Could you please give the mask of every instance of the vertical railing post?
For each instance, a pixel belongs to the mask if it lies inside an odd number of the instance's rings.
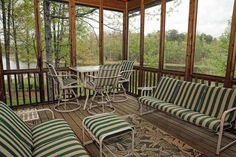
[[[159,57],[159,69],[160,71],[158,75],[158,80],[162,75],[162,73],[164,65],[164,52],[165,36],[165,29],[166,13],[166,0],[162,0],[161,3],[161,17],[160,32],[160,42]]]
[[[144,81],[144,74],[143,70],[144,60],[144,29],[145,17],[145,13],[144,0],[141,0],[140,3],[140,12],[141,16],[140,21],[140,60],[139,58],[140,62],[139,75],[139,85],[140,87],[144,85],[143,83]]]
[[[4,89],[4,73],[3,68],[2,53],[2,48],[1,39],[0,42],[0,101],[6,102],[4,101],[6,101]]]
[[[127,60],[129,58],[128,55],[128,39],[129,25],[128,10],[128,1],[126,1],[125,4],[125,9],[123,15],[123,53],[122,58],[123,60]]]
[[[196,30],[197,14],[198,0],[190,0],[189,13],[188,29],[187,40],[186,56],[185,67],[185,75],[184,79],[187,81],[191,81],[191,76],[193,72],[194,61],[195,51],[195,46],[196,34]]]
[[[234,2],[233,16],[232,14],[231,30],[230,39],[228,52],[227,67],[225,78],[225,82],[224,86],[227,87],[232,87],[232,83],[234,75],[235,67],[236,60],[235,62],[236,56],[236,0]]]
[[[99,9],[99,64],[102,65],[104,64],[104,27],[103,22],[104,24],[104,19],[103,14],[104,16],[103,4],[103,0],[100,0]]]
[[[41,38],[40,29],[41,29],[40,26],[41,26],[40,23],[40,0],[34,0],[34,7],[35,23],[35,32],[36,44],[37,60],[37,66],[39,69],[39,81],[40,97],[40,101],[43,102],[45,101],[44,84],[43,66],[42,55]]]
[[[76,66],[77,62],[76,51],[76,35],[75,20],[76,20],[75,17],[75,0],[69,0],[69,25],[70,31],[69,31],[70,47],[70,66]]]

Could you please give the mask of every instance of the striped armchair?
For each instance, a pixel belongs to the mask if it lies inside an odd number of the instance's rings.
[[[219,154],[221,150],[225,149],[236,142],[236,139],[229,144],[221,148],[221,143],[224,130],[232,127],[235,121],[236,113],[236,90],[228,88],[218,87],[210,87],[206,85],[202,84],[183,81],[178,80],[166,77],[162,77],[155,91],[153,96],[143,96],[139,98],[140,110],[141,115],[149,113],[154,111],[158,109],[162,111],[167,112],[172,115],[183,120],[205,128],[218,134],[219,134],[216,152],[216,154]],[[153,108],[151,110],[145,111],[143,105]]]
[[[64,120],[58,119],[52,120],[38,125],[31,129],[5,104],[2,102],[0,102],[0,156],[3,157],[14,156],[21,157],[19,156],[25,157],[29,157],[33,156],[37,157],[60,156],[71,156],[88,157],[87,153],[82,146],[69,126]]]
[[[92,110],[100,105],[101,107],[102,105],[102,113],[106,112],[105,109],[105,107],[109,107],[112,113],[113,111],[114,113],[115,109],[112,104],[111,100],[110,95],[111,90],[117,87],[118,80],[120,76],[121,66],[120,64],[112,64],[108,65],[104,65],[100,66],[98,73],[96,76],[88,75],[86,77],[85,84],[85,88],[94,91],[94,94],[90,100],[91,100],[91,102],[89,106],[88,111],[91,114],[98,114]],[[89,96],[88,94],[87,96],[85,105],[87,103]]]
[[[118,81],[118,86],[116,88],[116,92],[114,92],[113,98],[113,102],[123,102],[127,100],[128,98],[127,93],[126,95],[126,90],[124,86],[124,84],[129,82],[130,80],[130,78],[134,70],[133,71],[134,61],[127,60],[123,60],[121,63],[121,72],[120,74],[121,76]]]

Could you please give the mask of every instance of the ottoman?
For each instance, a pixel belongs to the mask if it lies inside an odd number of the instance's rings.
[[[90,143],[93,141],[96,141],[99,146],[100,153],[100,157],[102,157],[104,144],[104,140],[115,137],[124,135],[130,133],[131,133],[132,143],[132,150],[131,150],[133,153],[134,145],[134,129],[131,125],[131,124],[126,121],[121,117],[113,113],[102,113],[104,114],[99,114],[91,116],[89,116],[83,119],[82,125],[83,127],[83,144],[85,145]],[[84,139],[85,131],[87,132],[92,139],[92,141],[90,141],[85,142]]]

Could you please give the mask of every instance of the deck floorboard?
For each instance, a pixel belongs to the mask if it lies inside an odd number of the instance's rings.
[[[165,113],[158,111],[154,111],[156,112],[146,115],[142,116],[142,117],[158,127],[176,138],[180,139],[194,148],[202,152],[206,156],[212,157],[215,156],[215,150],[217,142],[217,135],[207,130],[176,118],[172,116]],[[84,117],[91,115],[86,111],[81,108],[80,110],[74,112],[66,113],[59,113],[54,111],[55,118],[65,119],[71,127],[80,141],[82,141],[82,121]],[[126,102],[118,103],[114,103],[117,115],[137,114],[139,113],[137,109],[138,109],[138,104],[136,98],[130,97]],[[229,148],[221,153],[218,157],[236,157],[236,145],[234,145]],[[90,144],[85,147],[86,149],[92,157],[99,157],[99,152],[97,146],[94,144]],[[40,122],[45,122],[51,118],[50,113],[42,112],[40,115]],[[37,105],[37,109],[45,108],[49,108],[53,110],[54,104],[49,105]],[[228,139],[224,139],[223,144],[230,141]],[[85,100],[81,100],[80,103],[83,104]],[[86,135],[85,139],[87,140],[90,138]],[[99,112],[100,110],[96,110]]]

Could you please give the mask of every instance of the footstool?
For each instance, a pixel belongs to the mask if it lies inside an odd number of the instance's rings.
[[[131,125],[131,124],[126,121],[121,117],[113,113],[104,113],[102,114],[96,114],[98,115],[89,116],[83,119],[82,125],[83,127],[83,144],[86,145],[92,142],[93,141],[89,141],[85,142],[84,139],[85,131],[89,134],[92,139],[92,140],[96,141],[99,146],[100,153],[100,157],[102,157],[103,151],[103,144],[104,140],[115,137],[125,135],[123,134],[131,133],[132,139],[132,150],[131,150],[133,153],[134,145],[134,129]]]

